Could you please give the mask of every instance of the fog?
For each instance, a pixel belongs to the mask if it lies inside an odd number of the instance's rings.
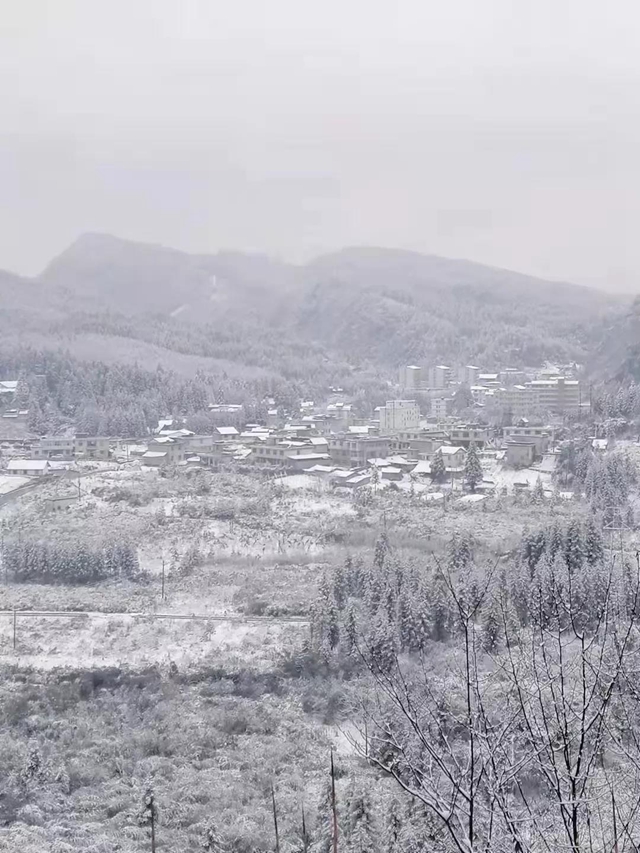
[[[539,275],[628,290],[640,289],[640,247],[633,231],[640,214],[639,6],[629,0],[607,5],[591,0],[542,0],[530,5],[497,0],[308,2],[304,0],[208,0],[178,3],[167,0],[58,0],[5,3],[0,24],[0,267],[34,275],[81,232],[91,230],[203,252],[226,248],[261,251],[295,260],[351,244],[393,246],[475,260]]]

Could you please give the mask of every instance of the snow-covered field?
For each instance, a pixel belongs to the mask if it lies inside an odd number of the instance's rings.
[[[7,475],[0,475],[0,495],[8,493],[29,482],[29,478],[21,476]]]

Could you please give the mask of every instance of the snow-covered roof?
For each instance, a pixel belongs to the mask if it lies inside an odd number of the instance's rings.
[[[167,453],[166,451],[148,451],[142,455],[142,459],[154,459],[166,457]]]
[[[305,469],[305,473],[331,473],[336,470],[334,466],[330,466],[317,464]]]
[[[235,436],[240,434],[237,428],[232,426],[226,427],[217,427],[216,430],[220,435],[224,435]]]
[[[49,466],[49,460],[43,460],[19,459],[13,459],[8,462],[7,467],[8,471],[22,470],[27,471],[39,471],[46,470]]]
[[[288,459],[296,461],[297,460],[310,461],[321,460],[325,460],[330,458],[329,454],[315,453],[311,453],[307,454],[291,454],[287,455]]]
[[[460,451],[464,452],[464,448],[460,446],[455,446],[443,445],[438,449],[444,455],[454,455]]]
[[[431,465],[428,461],[424,461],[424,460],[417,463],[417,465],[413,468],[411,473],[416,474],[431,474]]]

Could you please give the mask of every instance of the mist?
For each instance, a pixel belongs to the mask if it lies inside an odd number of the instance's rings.
[[[314,4],[292,0],[172,3],[167,0],[139,0],[135,3],[68,0],[55,4],[34,0],[5,7],[0,26],[0,185],[0,267],[32,276],[83,231],[102,231],[200,253],[227,248],[263,252],[297,262],[346,245],[378,245],[475,260],[544,277],[585,283],[611,290],[637,291],[640,280],[640,248],[631,233],[640,212],[638,7],[633,3],[547,2],[516,8],[511,2],[361,2]]]

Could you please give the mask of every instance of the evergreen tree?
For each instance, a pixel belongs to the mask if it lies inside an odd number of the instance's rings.
[[[378,847],[378,842],[373,809],[369,790],[359,783],[353,783],[349,798],[349,804],[347,827],[347,843],[350,853],[377,853]]]
[[[443,454],[440,448],[438,448],[431,461],[431,478],[433,482],[440,483],[444,481],[446,477],[446,468]]]
[[[478,484],[482,482],[483,473],[477,449],[475,443],[471,443],[467,452],[465,463],[464,474],[465,482],[472,492],[475,492]]]
[[[532,500],[534,504],[540,504],[544,502],[544,488],[540,476],[538,476],[532,493]]]
[[[584,563],[585,553],[585,545],[581,526],[578,520],[574,520],[568,525],[565,539],[564,550],[564,555],[565,563],[569,572],[572,573],[579,571]]]
[[[498,649],[501,631],[501,620],[495,602],[491,601],[484,609],[482,621],[481,641],[482,647],[486,652],[493,653]]]
[[[593,566],[601,562],[604,556],[604,541],[602,535],[594,518],[590,517],[587,521],[585,527],[585,538],[584,542],[585,548],[585,557],[589,565]]]

